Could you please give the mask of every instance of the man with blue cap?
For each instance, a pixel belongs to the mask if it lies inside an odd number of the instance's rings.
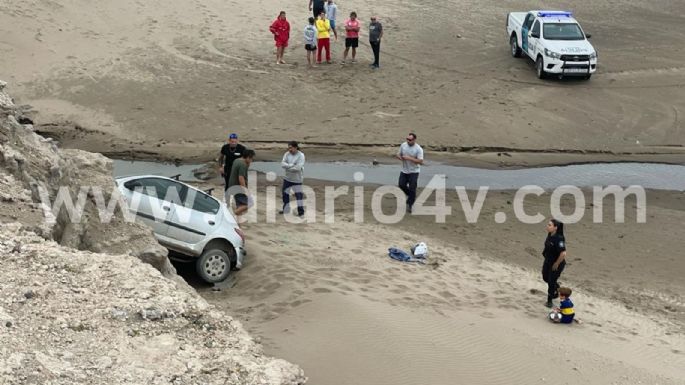
[[[219,170],[225,181],[225,186],[224,190],[227,190],[229,186],[229,179],[234,160],[242,157],[246,148],[242,145],[238,143],[238,135],[235,133],[231,133],[228,138],[227,144],[224,144],[221,149],[218,162],[221,165]]]

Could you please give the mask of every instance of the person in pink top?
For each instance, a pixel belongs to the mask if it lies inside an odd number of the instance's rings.
[[[281,11],[279,15],[276,20],[272,23],[269,29],[274,36],[275,43],[276,47],[276,64],[286,64],[283,59],[285,49],[288,45],[290,26],[289,22],[286,19],[286,15],[285,11]]]
[[[356,50],[358,46],[359,35],[360,27],[360,23],[357,19],[357,15],[355,11],[350,13],[350,18],[345,22],[344,27],[346,32],[345,47],[342,63],[340,64],[345,64],[349,50],[352,48],[352,57],[351,62],[354,63],[356,62]]]

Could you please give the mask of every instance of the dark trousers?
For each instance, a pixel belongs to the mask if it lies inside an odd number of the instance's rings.
[[[419,173],[411,173],[407,174],[401,171],[400,175],[398,185],[400,189],[404,192],[407,197],[406,203],[410,206],[414,204],[416,197],[417,184],[419,176]]]
[[[543,281],[548,284],[548,301],[558,297],[558,290],[559,286],[557,282],[561,274],[564,269],[566,263],[564,260],[559,266],[557,270],[553,272],[552,268],[553,262],[547,263],[546,261],[543,265],[542,271],[542,275]]]
[[[316,19],[318,19],[319,14],[324,11],[324,8],[313,7],[313,17]]]
[[[374,58],[374,60],[373,65],[377,67],[379,66],[380,45],[382,43],[379,41],[370,41],[370,44],[373,52]]]
[[[303,200],[304,198],[302,190],[302,183],[296,183],[285,180],[284,179],[282,188],[283,212],[289,212],[290,208],[290,192],[291,188],[294,191],[297,202],[298,208],[298,215],[303,215],[304,211]]]

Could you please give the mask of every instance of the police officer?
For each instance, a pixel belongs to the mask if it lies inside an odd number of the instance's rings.
[[[546,226],[546,230],[548,234],[545,241],[543,254],[544,260],[542,271],[542,279],[548,284],[547,299],[546,306],[551,308],[553,305],[552,300],[558,296],[558,292],[559,285],[557,281],[565,267],[566,248],[563,228],[564,224],[556,219],[550,219]]]

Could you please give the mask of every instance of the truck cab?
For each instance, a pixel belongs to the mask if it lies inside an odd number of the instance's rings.
[[[597,71],[597,54],[594,48],[589,42],[590,35],[586,34],[571,13],[566,11],[532,11],[528,12],[513,12],[508,14],[507,21],[507,28],[512,56],[520,57],[523,53],[534,61],[538,78],[543,78],[551,74],[559,76],[579,76],[588,79]]]

